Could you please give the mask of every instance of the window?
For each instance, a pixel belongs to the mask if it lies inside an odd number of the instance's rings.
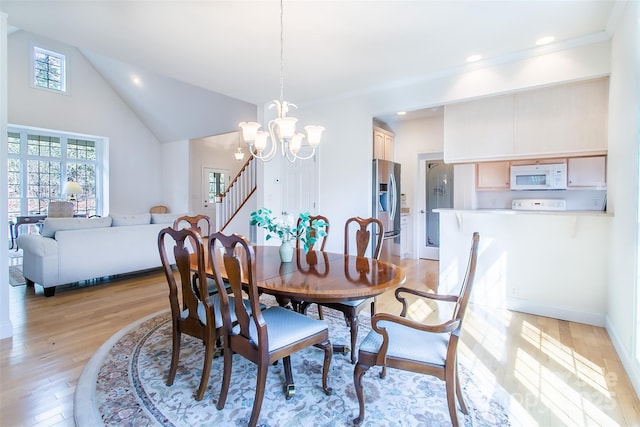
[[[67,195],[61,194],[63,184],[68,180],[78,181],[83,190],[75,202],[75,211],[80,214],[91,215],[100,214],[102,206],[100,188],[102,188],[100,180],[101,162],[101,140],[62,134],[39,130],[10,128],[8,135],[8,216],[45,214],[51,200],[67,199]]]
[[[224,173],[218,172],[208,172],[208,188],[209,200],[211,201],[215,200],[217,196],[223,194],[225,190],[225,177]]]
[[[33,86],[62,92],[66,92],[66,62],[65,55],[33,46]]]

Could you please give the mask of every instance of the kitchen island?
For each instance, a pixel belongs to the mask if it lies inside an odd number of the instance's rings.
[[[461,282],[467,262],[468,247],[472,233],[477,230],[480,234],[480,245],[476,278],[472,299],[475,303],[600,326],[604,326],[607,307],[607,267],[609,226],[612,215],[602,211],[518,211],[507,209],[481,209],[475,210],[439,209],[434,211],[440,213],[440,293],[449,293]]]

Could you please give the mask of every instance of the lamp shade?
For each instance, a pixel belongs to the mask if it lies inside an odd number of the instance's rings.
[[[82,193],[82,188],[78,182],[74,181],[68,181],[66,182],[65,182],[62,190],[62,194],[65,194],[71,196],[72,198],[76,195],[80,193]]]

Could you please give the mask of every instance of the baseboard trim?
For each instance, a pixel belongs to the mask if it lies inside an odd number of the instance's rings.
[[[533,303],[525,300],[514,298],[507,298],[506,305],[507,309],[536,315],[592,325],[594,326],[605,327],[606,319],[604,314],[586,312],[571,310],[561,307],[552,306]]]
[[[636,393],[636,399],[640,398],[640,363],[634,358],[633,354],[630,354],[620,338],[615,332],[608,316],[606,318],[606,324],[605,328],[608,334],[626,372]]]

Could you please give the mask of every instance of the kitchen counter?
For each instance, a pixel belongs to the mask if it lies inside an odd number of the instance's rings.
[[[471,236],[476,230],[480,235],[480,244],[476,274],[476,283],[471,297],[474,303],[504,308],[544,316],[600,326],[604,326],[606,317],[607,265],[605,261],[609,256],[609,232],[611,213],[599,211],[526,211],[506,209],[436,209],[440,218],[440,260],[439,269],[441,292],[454,292],[464,276]]]
[[[543,215],[566,216],[591,216],[612,217],[613,213],[602,211],[572,211],[568,210],[562,211],[546,211],[524,210],[500,209],[453,209],[450,208],[446,209],[434,209],[433,212],[440,213],[461,213],[484,214],[518,215]]]

